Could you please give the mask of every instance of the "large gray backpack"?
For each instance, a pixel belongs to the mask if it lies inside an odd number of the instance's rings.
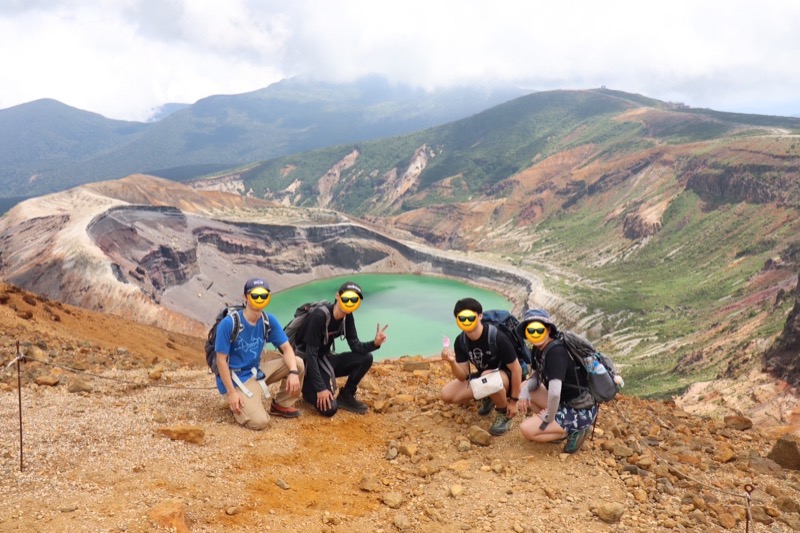
[[[592,343],[582,336],[570,331],[562,331],[558,336],[575,362],[576,370],[580,367],[585,373],[589,392],[594,399],[596,403],[608,402],[614,398],[620,389],[614,378],[617,374],[615,367],[610,358],[596,350]],[[576,380],[580,385],[581,381],[576,376]],[[587,389],[579,385],[579,389]]]

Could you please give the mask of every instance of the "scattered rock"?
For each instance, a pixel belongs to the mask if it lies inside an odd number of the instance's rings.
[[[281,480],[280,478],[276,480],[276,485],[280,488],[284,490],[289,490],[290,487],[288,483],[282,479]]]
[[[488,446],[492,443],[492,438],[491,434],[487,431],[477,426],[471,426],[468,435],[469,441],[473,444],[481,446]]]
[[[37,376],[34,380],[37,385],[44,386],[55,386],[59,384],[60,380],[59,376],[49,375],[45,375],[41,376]]]
[[[399,514],[394,517],[393,521],[393,525],[400,530],[407,530],[411,528],[411,523],[407,516]]]
[[[70,381],[67,387],[67,390],[72,393],[88,392],[92,392],[93,388],[91,384],[87,381],[80,377],[73,377]]]
[[[163,427],[157,429],[157,433],[168,437],[173,440],[180,440],[196,444],[203,444],[204,437],[205,433],[204,429],[196,426],[181,424]]]
[[[417,452],[418,447],[414,444],[402,444],[397,451],[401,454],[408,457],[413,457]]]
[[[359,487],[362,491],[369,492],[375,492],[381,488],[381,484],[375,476],[370,474],[365,474],[362,478],[360,482]]]
[[[728,415],[730,416],[725,416],[723,420],[726,427],[737,430],[742,431],[750,429],[753,427],[753,422],[748,418],[743,416],[735,415]]]
[[[622,503],[612,502],[610,503],[603,503],[599,505],[594,509],[594,513],[603,521],[607,523],[615,523],[619,521],[625,512],[625,507]]]
[[[800,504],[795,500],[786,496],[782,496],[775,499],[775,506],[783,512],[788,513],[800,513]]]
[[[766,457],[784,468],[795,470],[800,470],[800,437],[787,433],[780,438]]]
[[[450,488],[449,492],[452,497],[457,497],[462,496],[465,490],[463,486],[458,484],[453,484]]]
[[[148,375],[151,380],[160,380],[162,377],[164,371],[164,367],[162,365],[158,365],[152,369],[148,372]]]
[[[384,504],[393,509],[397,509],[402,505],[403,501],[403,497],[401,493],[392,491],[393,492],[388,492],[383,495],[382,500]]]
[[[151,509],[149,515],[150,519],[157,525],[166,528],[177,533],[190,533],[190,528],[187,522],[186,512],[182,503],[177,500],[167,500],[160,503]]]

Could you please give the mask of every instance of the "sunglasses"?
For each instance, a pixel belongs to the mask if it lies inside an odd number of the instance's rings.
[[[475,315],[472,315],[468,316],[457,316],[458,321],[462,322],[463,323],[470,323],[474,322],[477,318],[477,316]]]
[[[350,303],[354,304],[358,302],[360,298],[357,296],[348,297],[344,296],[340,296],[340,300],[344,303]]]
[[[529,327],[527,328],[526,329],[527,333],[532,334],[542,334],[546,331],[544,327],[537,328],[533,327]]]
[[[252,292],[248,295],[254,300],[266,300],[269,298],[270,294],[269,292],[262,292],[256,293]]]

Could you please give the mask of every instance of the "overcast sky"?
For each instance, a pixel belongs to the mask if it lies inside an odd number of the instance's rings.
[[[309,75],[325,81],[347,81],[366,74],[383,74],[391,80],[428,88],[476,83],[514,82],[532,90],[610,88],[716,110],[800,116],[800,1],[794,0],[550,1],[400,0],[0,0],[0,109],[46,97],[111,118],[145,121],[157,106],[170,102],[192,103],[208,95],[245,93],[294,75]]]

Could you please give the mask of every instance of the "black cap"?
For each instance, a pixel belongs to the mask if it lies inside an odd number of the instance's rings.
[[[338,290],[338,294],[342,294],[348,291],[352,291],[357,293],[362,300],[363,298],[363,292],[360,286],[352,281],[348,281],[341,285]]]
[[[246,283],[244,287],[244,294],[249,294],[249,292],[258,287],[261,287],[269,291],[269,283],[265,280],[261,278],[250,278]]]

